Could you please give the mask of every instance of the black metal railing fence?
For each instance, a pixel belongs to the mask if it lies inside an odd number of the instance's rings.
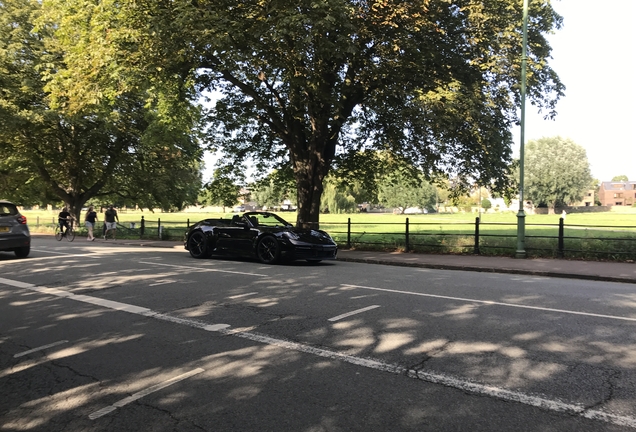
[[[348,218],[346,222],[329,222],[320,224],[320,228],[328,232],[341,247],[351,249],[402,250],[406,252],[467,253],[486,255],[514,256],[517,246],[517,223],[484,222],[478,217],[473,221],[413,222],[407,217],[404,222],[355,222]],[[636,260],[636,226],[583,225],[567,224],[561,218],[558,224],[526,223],[525,249],[529,257],[584,258],[589,259]],[[182,240],[190,224],[190,220],[185,221],[149,220],[142,216],[139,221],[118,223],[117,237],[164,240]],[[56,217],[43,225],[54,227],[57,223]],[[97,224],[95,236],[102,231],[102,223]],[[81,236],[85,228],[76,223],[76,227]],[[39,216],[36,221],[36,226],[42,225]]]

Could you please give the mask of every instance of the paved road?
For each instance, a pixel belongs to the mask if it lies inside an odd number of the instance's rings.
[[[0,430],[75,431],[83,430],[336,431],[496,431],[626,431],[636,429],[636,288],[634,284],[548,278],[536,276],[390,266],[345,262],[264,266],[251,261],[193,260],[183,250],[133,247],[116,242],[59,243],[50,238],[36,238],[31,259],[18,260],[8,253],[0,256]]]

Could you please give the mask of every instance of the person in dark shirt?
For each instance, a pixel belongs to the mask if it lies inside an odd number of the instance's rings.
[[[112,236],[114,241],[116,238],[116,226],[119,221],[117,212],[112,205],[106,210],[105,215],[105,222],[106,230],[104,234],[104,241],[111,230],[112,232]]]
[[[58,223],[63,236],[66,235],[67,232],[70,227],[69,223],[71,219],[71,215],[66,207],[64,207],[60,213],[58,215]]]
[[[95,239],[93,232],[94,230],[95,224],[97,220],[97,215],[95,211],[93,206],[90,206],[87,211],[85,217],[85,222],[87,229],[88,233],[87,238],[88,241],[94,241]]]

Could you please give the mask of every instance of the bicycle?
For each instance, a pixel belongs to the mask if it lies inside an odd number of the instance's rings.
[[[67,239],[67,241],[72,242],[75,238],[76,234],[74,229],[73,226],[73,220],[69,221],[69,225],[65,233],[63,233],[59,223],[57,225],[55,231],[55,237],[57,241],[61,241],[63,237]]]

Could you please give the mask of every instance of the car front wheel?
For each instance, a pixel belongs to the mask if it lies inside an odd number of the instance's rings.
[[[200,231],[196,231],[191,234],[188,240],[188,249],[192,257],[199,259],[208,257],[207,241],[206,237],[204,233]]]
[[[266,236],[258,241],[256,252],[258,260],[265,264],[273,264],[279,261],[280,255],[280,247],[277,239],[271,236]]]

